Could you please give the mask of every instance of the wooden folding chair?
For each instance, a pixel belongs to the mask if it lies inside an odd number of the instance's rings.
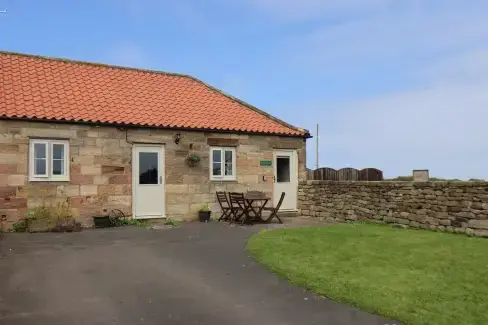
[[[226,192],[221,191],[217,191],[216,193],[219,205],[220,205],[222,213],[221,217],[217,220],[219,221],[223,220],[226,221],[230,220],[232,216],[232,209],[228,199],[227,196]]]
[[[239,221],[246,212],[246,204],[245,200],[244,195],[243,193],[230,192],[229,194],[229,198],[231,210],[231,212],[233,216],[233,221],[237,222],[238,221]]]
[[[264,207],[263,210],[265,211],[269,211],[271,212],[270,216],[266,219],[266,223],[272,222],[271,221],[272,219],[276,217],[281,225],[283,223],[279,216],[278,215],[279,210],[281,206],[285,196],[285,192],[282,192],[281,196],[277,205],[275,206],[277,207]]]

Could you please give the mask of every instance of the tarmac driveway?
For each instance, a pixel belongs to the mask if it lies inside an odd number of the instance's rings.
[[[244,250],[247,239],[258,227],[241,228],[218,224],[204,224],[194,223],[175,229],[152,230],[132,227],[102,230],[93,230],[70,234],[7,234],[0,241],[0,325],[24,325],[120,324],[125,325],[148,324],[207,324],[212,325],[239,324],[299,324],[362,325],[394,323],[327,300],[292,286],[267,271],[253,261]]]

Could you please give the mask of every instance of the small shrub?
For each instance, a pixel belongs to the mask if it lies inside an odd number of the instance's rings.
[[[200,212],[210,212],[211,210],[208,203],[203,204],[200,208],[199,211]]]
[[[25,219],[28,220],[47,219],[51,217],[51,212],[49,208],[44,206],[40,206],[40,207],[33,208],[28,211],[25,215]]]
[[[81,224],[76,221],[72,214],[72,210],[68,200],[64,201],[65,202],[58,203],[54,206],[47,206],[43,205],[29,210],[25,215],[26,225],[27,230],[31,232],[42,231],[65,232],[81,231]]]
[[[66,202],[58,203],[55,207],[51,208],[51,212],[52,218],[53,218],[57,221],[68,220],[74,220],[74,219],[72,215],[72,211],[70,205],[67,200]]]
[[[27,230],[27,225],[26,220],[20,220],[16,222],[12,225],[13,232],[26,232]]]
[[[167,218],[164,224],[167,226],[175,227],[179,227],[182,223],[182,222],[171,218]]]
[[[116,223],[117,226],[132,226],[143,227],[147,227],[149,222],[146,220],[141,220],[134,218],[119,218],[117,222]]]

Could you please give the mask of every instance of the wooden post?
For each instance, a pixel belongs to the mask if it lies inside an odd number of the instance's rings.
[[[319,167],[319,124],[317,124],[316,127],[316,169],[320,168]]]

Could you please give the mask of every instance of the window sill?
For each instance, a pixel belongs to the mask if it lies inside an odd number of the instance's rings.
[[[215,183],[236,183],[238,182],[237,179],[210,179],[210,182]]]
[[[43,182],[47,183],[62,182],[68,182],[71,180],[68,178],[58,178],[54,179],[44,178],[31,178],[30,177],[29,182]]]

